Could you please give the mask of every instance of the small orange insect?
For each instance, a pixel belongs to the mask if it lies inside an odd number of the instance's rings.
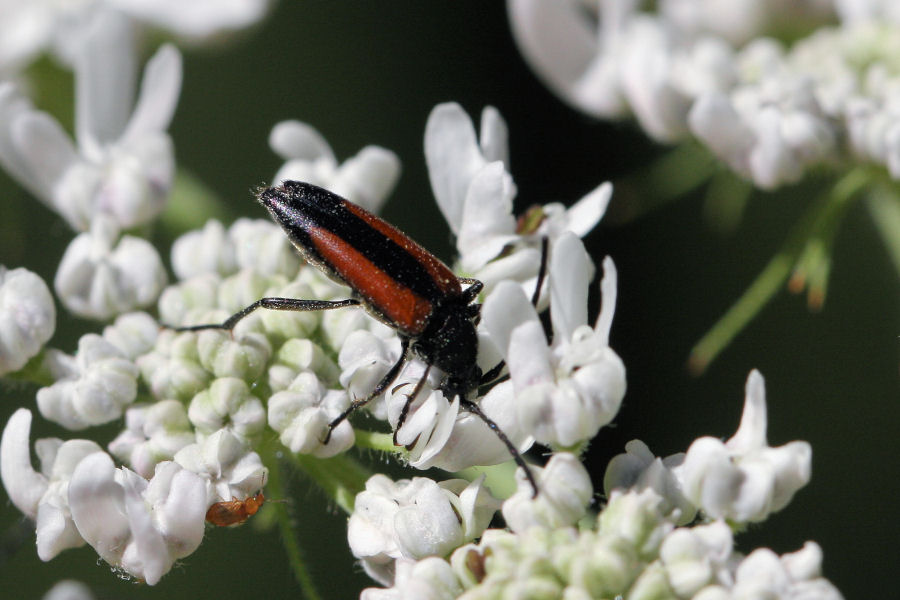
[[[252,515],[256,514],[265,501],[264,493],[260,490],[256,495],[248,497],[244,500],[240,500],[235,497],[230,501],[217,502],[210,506],[206,513],[206,521],[216,526],[224,527],[241,524],[247,521]]]

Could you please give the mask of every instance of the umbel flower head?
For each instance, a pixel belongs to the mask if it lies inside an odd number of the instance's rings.
[[[39,555],[47,561],[64,549],[89,544],[113,567],[152,584],[201,543],[205,513],[214,503],[240,502],[265,488],[269,476],[261,448],[276,437],[285,455],[317,460],[341,455],[354,445],[360,431],[371,441],[372,433],[345,421],[331,431],[328,425],[357,398],[368,394],[399,356],[398,333],[353,307],[327,312],[255,311],[230,330],[177,331],[170,326],[219,323],[262,297],[341,299],[352,293],[298,258],[283,232],[270,221],[241,219],[228,228],[214,221],[174,242],[171,261],[179,281],[159,294],[157,319],[146,313],[126,313],[100,333],[83,335],[73,355],[48,348],[41,363],[54,381],[37,392],[40,415],[74,432],[119,420],[124,428],[105,450],[91,440],[38,440],[41,470],[31,468],[29,445],[31,411],[20,410],[6,426],[1,453],[3,482],[15,504],[36,522]],[[541,239],[548,239],[551,259],[561,272],[550,280],[538,306],[553,305],[556,342],[544,352],[552,377],[541,384],[566,386],[581,397],[577,406],[555,405],[554,416],[567,424],[582,419],[588,424],[561,441],[533,430],[534,418],[517,414],[515,406],[524,367],[516,357],[516,328],[534,330],[535,309],[517,310],[496,327],[479,327],[479,364],[485,372],[507,355],[514,380],[496,385],[486,397],[471,397],[523,452],[537,440],[550,446],[583,443],[612,418],[624,392],[624,366],[607,345],[615,292],[614,266],[605,262],[604,309],[596,329],[586,325],[587,282],[594,270],[579,238],[601,217],[611,190],[607,184],[581,204],[591,220],[571,220],[562,209],[544,207],[527,230],[506,232],[504,248],[478,259],[479,272],[493,273],[494,283],[488,302],[508,285],[518,292],[536,285]],[[390,584],[396,561],[447,553],[478,538],[500,506],[481,481],[412,479],[408,485],[372,479],[358,506],[371,506],[368,516],[353,517],[350,531],[361,541],[368,570]],[[406,446],[409,465],[422,469],[435,466],[452,471],[510,461],[509,450],[483,421],[461,409],[460,398],[446,398],[440,387],[442,374],[435,369],[420,385],[396,441]],[[371,207],[377,207],[395,182],[400,164],[391,152],[372,146],[340,165],[317,131],[296,121],[275,127],[271,143],[289,162],[278,174],[307,170],[319,183],[343,188]],[[485,162],[482,176],[452,175],[460,153],[473,152],[465,143],[431,159],[432,168],[455,180],[467,198],[491,199],[481,186],[486,180],[512,181],[502,161]],[[367,411],[376,419],[397,427],[400,410],[424,375],[425,362],[411,358],[394,384]],[[508,521],[558,522],[559,498],[548,492],[533,509],[523,496],[510,505]],[[473,127],[457,105],[441,105],[431,121],[451,113],[461,135],[468,136]],[[577,500],[562,519],[568,524],[582,514],[591,492],[582,480]],[[514,223],[508,194],[493,219]],[[373,512],[378,506],[401,507],[391,518]],[[494,140],[491,152],[506,155],[505,141]],[[380,530],[382,545],[366,541],[368,532]],[[479,247],[476,230],[468,231],[465,239]],[[487,237],[498,228],[481,218]],[[503,124],[497,112],[489,110],[495,127]],[[492,266],[512,258],[516,268]],[[117,519],[102,518],[112,510]]]
[[[721,467],[699,458],[703,466],[691,466],[697,449],[713,438],[699,438],[687,453],[672,460],[646,459],[646,446],[630,444],[629,453],[612,461],[607,474],[607,501],[597,514],[587,513],[593,494],[589,476],[575,455],[555,452],[544,469],[537,469],[541,494],[534,499],[522,477],[518,491],[501,505],[507,529],[484,529],[479,541],[459,546],[449,554],[442,545],[459,534],[430,529],[430,557],[387,550],[408,528],[396,515],[403,508],[385,498],[380,507],[361,502],[351,518],[350,546],[376,580],[384,583],[385,573],[392,576],[390,587],[365,589],[363,600],[392,600],[404,598],[467,599],[522,597],[537,598],[670,598],[704,600],[751,598],[840,600],[842,594],[821,575],[822,550],[813,542],[807,542],[800,550],[781,556],[764,547],[745,556],[736,551],[732,526],[766,518],[762,513],[739,510],[749,505],[778,511],[798,488],[808,482],[810,458],[806,442],[794,442],[779,448],[768,448],[765,441],[765,401],[760,374],[754,371],[748,379],[745,412],[739,432],[723,445],[730,450],[735,472],[723,475]],[[373,573],[369,565],[375,547],[382,549],[378,571]],[[377,528],[352,527],[354,520],[379,523]],[[696,479],[706,479],[706,493],[696,493]],[[722,515],[725,503],[733,509]]]
[[[228,226],[212,221],[174,242],[171,262],[178,282],[164,289],[156,250],[144,253],[120,229],[153,218],[156,208],[128,222],[118,204],[62,203],[59,207],[81,207],[85,229],[64,258],[55,286],[72,312],[114,322],[100,332],[83,335],[72,355],[49,347],[34,361],[50,380],[36,393],[39,414],[70,431],[89,432],[94,426],[120,422],[122,430],[105,448],[90,439],[39,438],[34,445],[40,467],[31,465],[31,411],[22,407],[8,420],[0,440],[0,476],[11,502],[35,523],[38,556],[48,561],[66,549],[88,545],[116,571],[152,585],[202,543],[205,525],[242,520],[209,518],[210,510],[261,504],[277,456],[308,470],[349,514],[348,544],[365,569],[383,588],[363,591],[363,598],[549,597],[726,598],[756,593],[787,599],[814,592],[826,599],[840,596],[818,573],[822,554],[814,544],[782,558],[764,548],[744,558],[734,552],[730,526],[760,520],[784,506],[809,477],[809,448],[802,442],[768,448],[761,376],[751,373],[744,419],[738,433],[724,445],[698,439],[681,462],[655,460],[645,447],[631,445],[622,470],[600,514],[592,514],[593,484],[577,454],[617,413],[626,389],[624,363],[609,346],[617,289],[617,270],[609,257],[602,264],[600,315],[589,325],[586,297],[595,268],[581,240],[603,216],[612,188],[603,183],[567,210],[560,203],[536,207],[518,220],[511,210],[516,191],[508,166],[505,124],[496,109],[483,111],[480,135],[458,104],[436,106],[426,126],[425,151],[435,197],[457,239],[456,272],[464,284],[471,275],[485,282],[482,312],[465,315],[478,324],[477,366],[485,373],[503,360],[510,377],[468,396],[521,453],[538,443],[552,450],[545,465],[522,469],[516,471],[516,490],[506,500],[493,495],[485,477],[435,479],[424,474],[432,466],[452,472],[510,461],[509,449],[486,422],[470,412],[459,393],[447,398],[441,373],[419,356],[401,357],[405,346],[396,329],[369,317],[358,305],[327,312],[252,310],[232,328],[182,329],[193,325],[222,323],[263,297],[342,300],[354,293],[297,257],[284,233],[270,221],[243,219]],[[274,178],[302,176],[377,210],[396,182],[400,163],[391,152],[371,145],[341,164],[318,131],[290,120],[274,127],[269,143],[287,161]],[[6,360],[11,371],[39,353],[52,332],[53,309],[37,291],[0,337],[22,360]],[[397,443],[407,463],[424,475],[394,481],[379,473],[367,478],[346,454],[356,444],[393,452]],[[366,407],[370,418],[332,424],[356,400],[366,396],[394,365],[401,365],[393,383]],[[162,51],[146,77],[172,92],[171,54]],[[10,294],[42,289],[34,279],[18,274]],[[543,289],[539,287],[542,246],[548,248],[551,272]],[[343,466],[356,479],[347,484],[315,460]],[[549,306],[552,332],[549,340],[537,315]],[[156,316],[130,309],[156,301]],[[26,106],[24,121],[48,122]],[[685,528],[685,516],[700,514],[700,525]],[[505,528],[489,527],[502,516]]]

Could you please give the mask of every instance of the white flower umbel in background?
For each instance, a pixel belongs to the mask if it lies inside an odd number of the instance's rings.
[[[92,20],[107,12],[119,12],[135,22],[165,29],[194,43],[230,31],[247,27],[259,21],[267,13],[271,0],[196,0],[186,5],[175,0],[82,0],[78,2],[61,2],[57,0],[31,0],[27,2],[5,0],[0,3],[0,76],[14,74],[42,52],[49,51],[64,64],[72,64]]]
[[[144,224],[156,217],[163,206],[174,175],[173,145],[166,131],[175,109],[181,86],[181,56],[172,45],[163,46],[148,63],[141,85],[139,99],[133,100],[137,69],[133,27],[120,15],[105,12],[91,24],[89,34],[79,48],[75,67],[76,87],[76,147],[54,117],[32,108],[29,101],[20,96],[11,83],[0,83],[0,161],[6,170],[39,199],[61,215],[77,231],[87,231],[98,216],[106,215],[120,228],[130,228]]]
[[[0,163],[20,183],[82,233],[71,242],[57,274],[54,287],[67,309],[84,318],[105,319],[153,303],[166,282],[165,270],[156,250],[147,242],[131,236],[121,236],[121,230],[144,225],[156,218],[162,209],[174,177],[173,146],[166,130],[172,117],[181,85],[181,56],[173,46],[163,46],[147,65],[137,101],[133,97],[137,71],[133,26],[119,14],[101,13],[93,21],[76,53],[76,147],[58,122],[48,114],[37,110],[7,82],[0,83]]]
[[[900,111],[897,100],[900,87],[900,10],[894,1],[806,0],[791,3],[772,0],[663,0],[654,3],[625,0],[578,1],[507,0],[508,12],[515,38],[525,58],[543,81],[572,107],[602,119],[634,118],[642,130],[655,140],[681,146],[640,174],[648,200],[627,210],[633,215],[705,185],[709,218],[722,230],[734,230],[753,187],[767,191],[789,185],[799,186],[787,197],[798,200],[816,196],[790,238],[744,295],[692,349],[688,366],[701,373],[786,282],[790,292],[807,292],[808,306],[815,311],[823,307],[831,273],[833,241],[851,201],[863,200],[896,267],[900,270],[896,211],[900,173]],[[729,169],[716,169],[710,153]]]
[[[25,366],[29,359],[39,353],[43,346],[53,335],[56,324],[56,313],[53,299],[44,281],[37,275],[23,268],[9,270],[0,264],[0,376],[17,371]]]
[[[430,114],[425,133],[425,154],[434,196],[457,241],[458,269],[464,274],[482,281],[488,294],[502,278],[523,282],[529,294],[533,291],[540,262],[540,244],[543,237],[552,240],[569,230],[582,237],[592,230],[604,214],[612,192],[611,185],[604,183],[567,209],[559,202],[533,208],[520,227],[512,211],[516,188],[509,170],[507,127],[499,112],[491,106],[482,112],[480,137],[466,112],[456,102],[437,105]]]

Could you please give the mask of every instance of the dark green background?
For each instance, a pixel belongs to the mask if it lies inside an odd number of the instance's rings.
[[[896,586],[887,568],[896,562],[898,486],[898,279],[861,204],[851,209],[838,235],[828,301],[820,314],[809,314],[802,299],[782,292],[704,375],[693,379],[683,367],[690,346],[724,312],[762,268],[812,198],[809,185],[753,197],[741,226],[729,237],[714,233],[702,221],[700,196],[683,198],[635,222],[616,225],[610,217],[586,239],[595,261],[611,254],[619,270],[619,301],[610,342],[627,366],[629,390],[615,426],[602,431],[591,448],[589,463],[598,488],[606,462],[630,439],[641,438],[660,456],[682,451],[699,435],[731,436],[739,422],[745,378],[752,367],[765,375],[769,402],[769,438],[773,446],[804,438],[813,446],[813,480],[785,510],[738,538],[742,550],[765,544],[780,553],[795,550],[811,538],[823,546],[825,574],[850,598],[879,597]],[[666,150],[649,143],[633,125],[596,122],[564,106],[540,85],[516,53],[501,2],[283,2],[263,25],[220,48],[185,49],[184,89],[172,130],[178,161],[227,200],[232,215],[263,216],[248,191],[271,178],[281,161],[267,148],[267,132],[281,119],[296,118],[313,124],[328,139],[342,160],[372,142],[394,150],[403,160],[403,177],[382,214],[447,260],[452,260],[450,237],[431,196],[421,147],[426,115],[437,102],[458,100],[476,120],[484,104],[497,106],[510,125],[511,169],[519,189],[517,208],[558,200],[571,203],[602,181],[640,177],[640,169]],[[59,578],[74,577],[90,583],[98,598],[299,598],[276,533],[258,534],[252,526],[209,532],[202,546],[153,588],[119,581],[89,548],[68,551],[45,565],[35,557],[32,528],[19,546],[22,517],[4,498],[0,511],[0,597],[37,598]],[[345,518],[302,480],[293,481],[299,528],[316,578],[326,598],[352,597],[369,581],[353,563],[345,544]],[[64,223],[3,178],[0,261],[8,266],[27,266],[51,281],[61,253],[71,236]],[[19,405],[33,406],[34,389],[18,384],[3,384],[2,421]],[[610,211],[626,213],[634,199],[621,184]],[[89,324],[61,325],[56,340],[71,340]],[[45,425],[39,434],[66,435]],[[110,427],[100,433],[106,441],[117,433]]]

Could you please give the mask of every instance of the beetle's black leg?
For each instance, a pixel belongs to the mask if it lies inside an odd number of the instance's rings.
[[[401,355],[397,361],[379,382],[372,391],[364,398],[353,400],[348,408],[344,410],[341,414],[330,422],[328,426],[328,431],[322,442],[324,444],[328,443],[334,429],[357,409],[363,406],[384,392],[387,388],[397,377],[404,363],[406,362],[407,354],[410,342],[409,338],[401,337]]]
[[[212,329],[232,330],[238,322],[259,308],[289,311],[309,311],[326,310],[358,305],[362,302],[357,299],[349,299],[337,301],[295,299],[295,298],[266,297],[258,300],[230,317],[220,324],[205,324],[171,328],[177,331],[196,331]]]
[[[542,285],[546,276],[547,268],[549,245],[548,237],[544,236],[541,241],[541,259],[536,286],[532,297],[531,302],[534,307],[537,307],[540,297]]]
[[[530,468],[516,448],[498,425],[483,412],[479,406],[475,403],[466,399],[460,398],[460,407],[474,414],[482,420],[497,436],[506,446],[516,464],[524,470],[526,477],[531,485],[533,490],[532,498],[536,498],[539,490]]]
[[[408,396],[399,416],[398,421],[393,434],[393,442],[396,447],[400,445],[397,440],[397,434],[398,432],[405,422],[411,404],[421,391],[428,376],[431,366],[432,365],[428,364],[423,374],[414,388],[412,393]]]

